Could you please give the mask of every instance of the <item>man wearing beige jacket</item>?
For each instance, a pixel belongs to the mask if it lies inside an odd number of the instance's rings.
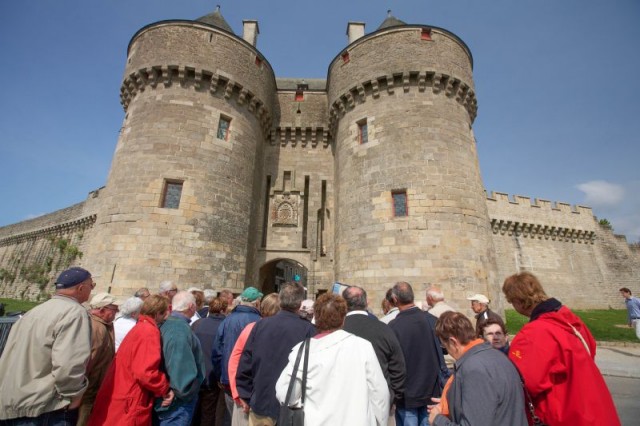
[[[37,425],[42,424],[75,425],[77,418],[77,409],[87,385],[85,373],[91,349],[89,314],[81,304],[87,301],[95,284],[89,272],[79,267],[73,267],[61,273],[56,282],[56,294],[49,300],[27,312],[12,328],[0,362],[0,420],[5,420],[8,425],[27,423]]]

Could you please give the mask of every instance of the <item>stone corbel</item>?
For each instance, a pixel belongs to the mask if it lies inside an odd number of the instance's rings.
[[[165,87],[167,87],[171,86],[172,82],[171,69],[167,66],[163,66],[161,67],[162,79],[163,83]]]
[[[433,78],[433,92],[437,94],[441,92],[442,88],[443,78],[444,80],[445,76],[439,73],[436,73]]]
[[[426,72],[420,72],[418,75],[418,88],[419,92],[424,92],[426,88],[426,84],[427,74]]]
[[[224,98],[226,99],[230,99],[233,93],[233,91],[235,84],[232,80],[229,80],[226,85],[225,87]]]
[[[453,97],[453,94],[454,95],[459,82],[460,81],[452,77],[451,77],[449,78],[448,78],[445,91],[445,95],[448,97]]]
[[[219,83],[219,78],[217,75],[213,74],[211,77],[209,89],[209,91],[211,94],[215,94],[217,92]]]
[[[363,85],[357,85],[356,88],[358,95],[359,101],[362,103],[364,103],[366,99],[366,97],[365,90]]]
[[[392,75],[388,75],[384,78],[386,78],[386,82],[387,92],[389,95],[393,95],[394,93],[394,76]]]
[[[245,102],[248,94],[248,90],[243,88],[240,92],[239,96],[238,97],[238,104],[240,105],[244,105]]]
[[[405,93],[410,91],[410,73],[407,71],[402,74],[403,84],[403,89]]]
[[[152,88],[156,88],[158,83],[159,74],[160,74],[156,68],[148,68],[147,71],[149,83]]]
[[[380,98],[379,97],[379,83],[377,79],[375,79],[371,81],[372,89],[372,95],[374,99]]]
[[[194,89],[198,91],[202,89],[202,84],[203,74],[201,70],[195,70],[194,77]]]

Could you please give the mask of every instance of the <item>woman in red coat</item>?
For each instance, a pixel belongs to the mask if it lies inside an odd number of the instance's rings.
[[[161,339],[158,324],[166,319],[169,312],[167,299],[157,294],[146,299],[141,309],[138,321],[122,342],[98,392],[88,426],[109,425],[151,425],[151,417],[153,402],[156,397],[163,397],[163,406],[170,404],[174,396],[166,376],[160,369],[161,361]]]
[[[586,326],[579,318],[557,300],[547,296],[537,278],[527,271],[507,277],[502,288],[508,302],[512,304],[517,312],[531,319],[514,338],[509,349],[509,357],[519,369],[534,406],[536,415],[546,424],[552,426],[577,426],[598,425],[619,426],[620,422],[610,392],[594,360],[596,349],[595,340]]]

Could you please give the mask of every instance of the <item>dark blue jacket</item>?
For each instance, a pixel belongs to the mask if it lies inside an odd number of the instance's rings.
[[[396,401],[397,406],[403,408],[418,408],[433,404],[431,397],[439,397],[438,374],[440,369],[437,349],[435,343],[434,331],[423,311],[416,307],[401,311],[389,325],[396,335],[404,354],[406,369],[406,378],[404,388],[404,395]]]
[[[236,378],[236,384],[239,396],[244,400],[249,402],[250,407],[256,414],[277,419],[280,406],[275,394],[275,385],[282,371],[288,363],[289,354],[294,346],[308,337],[313,337],[316,333],[315,326],[305,319],[300,318],[298,314],[287,311],[280,311],[274,316],[262,319],[254,327],[250,334],[241,357]]]
[[[220,325],[217,331],[211,356],[213,375],[218,380],[224,385],[229,385],[228,370],[228,364],[234,345],[245,326],[260,319],[259,311],[255,308],[250,306],[239,305],[228,315]]]
[[[204,384],[207,388],[211,388],[211,386],[217,386],[217,378],[214,377],[212,373],[212,357],[214,340],[219,327],[225,318],[225,315],[221,314],[212,314],[212,316],[204,317],[194,322],[190,327],[200,342],[204,356],[205,363],[206,379]]]

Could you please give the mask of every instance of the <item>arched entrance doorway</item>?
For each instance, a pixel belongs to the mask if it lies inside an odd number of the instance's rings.
[[[264,264],[260,269],[259,281],[261,284],[261,290],[265,295],[271,293],[279,291],[281,285],[285,282],[293,281],[300,282],[306,289],[307,285],[307,268],[297,261],[290,259],[277,259]]]

